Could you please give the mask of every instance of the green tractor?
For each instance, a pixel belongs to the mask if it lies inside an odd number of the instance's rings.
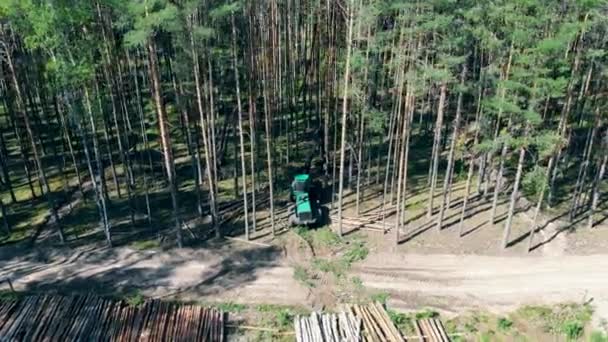
[[[313,188],[309,174],[299,174],[295,176],[291,186],[290,198],[295,204],[290,207],[290,212],[289,221],[292,226],[301,225],[314,225],[321,222],[322,216],[322,211],[318,200],[315,199]]]

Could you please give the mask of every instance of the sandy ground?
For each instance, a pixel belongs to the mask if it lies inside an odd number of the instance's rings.
[[[186,300],[229,301],[244,303],[298,304],[306,302],[307,292],[293,278],[293,270],[285,263],[280,247],[245,247],[229,243],[218,246],[211,245],[198,249],[188,249],[165,251],[138,251],[124,247],[83,250],[76,252],[56,252],[52,255],[46,255],[42,250],[20,257],[0,261],[0,278],[9,277],[16,289],[32,291],[55,291],[69,293],[94,291],[100,294],[113,294],[129,292],[136,289],[148,297],[165,298],[176,298]]]
[[[482,309],[497,312],[505,312],[526,304],[548,304],[568,301],[579,302],[591,301],[596,309],[596,324],[602,319],[608,319],[608,255],[541,257],[511,257],[460,255],[420,255],[410,254],[397,256],[386,253],[378,253],[370,257],[356,267],[355,271],[367,287],[389,292],[391,306],[406,310],[420,309],[420,306],[430,306],[450,313],[456,313],[469,309]]]
[[[212,245],[201,248],[166,251],[136,251],[130,248],[94,249],[48,255],[41,250],[16,258],[0,261],[0,278],[10,276],[16,289],[35,291],[81,292],[94,291],[101,294],[140,289],[145,296],[210,301],[231,301],[250,304],[270,303],[299,305],[312,303],[308,290],[297,282],[282,250],[277,247],[254,247],[233,243],[220,245]],[[467,255],[428,255],[408,254],[396,255],[387,251],[372,254],[363,262],[355,266],[353,271],[369,289],[388,292],[390,296],[389,304],[397,309],[410,310],[432,307],[448,313],[457,313],[472,309],[483,309],[503,313],[524,304],[592,301],[597,311],[596,323],[601,318],[608,318],[608,255],[543,257],[510,257]]]

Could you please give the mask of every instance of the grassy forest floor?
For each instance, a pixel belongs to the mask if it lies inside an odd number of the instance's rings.
[[[285,220],[280,220],[276,238],[270,234],[267,206],[260,206],[257,211],[258,231],[252,234],[253,243],[230,240],[216,241],[207,239],[210,230],[208,218],[197,218],[196,195],[192,180],[180,182],[180,199],[188,247],[177,251],[171,232],[170,198],[158,169],[151,189],[152,225],[147,222],[142,192],[135,192],[136,225],[130,224],[127,198],[109,183],[111,203],[109,212],[115,248],[106,248],[89,181],[83,183],[85,197],[79,192],[74,174],[68,173],[69,184],[65,189],[57,171],[48,173],[54,195],[61,203],[60,212],[68,241],[65,247],[59,244],[44,200],[31,198],[30,190],[25,183],[15,186],[19,203],[10,207],[10,220],[16,223],[11,234],[0,235],[0,278],[9,277],[21,293],[55,292],[68,294],[94,291],[100,295],[133,298],[140,296],[213,304],[232,312],[233,324],[261,326],[285,332],[289,330],[292,315],[314,309],[334,309],[342,302],[384,301],[391,309],[393,318],[407,334],[411,317],[439,313],[450,320],[448,324],[456,339],[489,341],[504,340],[555,341],[572,336],[588,339],[593,330],[605,328],[602,319],[608,318],[608,263],[605,252],[608,245],[607,200],[602,201],[603,216],[592,230],[582,228],[584,222],[567,222],[561,215],[567,205],[567,194],[561,197],[562,204],[543,214],[543,222],[549,222],[537,232],[531,253],[526,253],[528,232],[532,213],[529,202],[522,198],[514,220],[511,246],[505,250],[500,247],[507,196],[501,196],[496,225],[489,224],[491,204],[488,198],[472,197],[464,225],[464,236],[459,237],[457,226],[464,189],[463,177],[457,175],[444,229],[440,232],[425,215],[428,196],[425,174],[428,150],[413,150],[405,225],[400,232],[399,245],[395,244],[393,231],[387,233],[354,231],[340,239],[330,228],[333,222],[314,230],[302,229],[285,230]],[[361,213],[372,212],[382,205],[382,185],[363,185]],[[285,212],[288,178],[301,164],[291,163],[282,168],[277,185],[277,212]],[[232,177],[225,177],[219,184],[220,203],[239,200]],[[192,170],[184,146],[177,145],[177,173],[187,179]],[[290,336],[272,331],[237,332],[246,340],[252,336],[265,341],[270,333],[273,338],[290,340]],[[239,217],[222,227],[233,238],[243,239],[243,219]],[[344,216],[356,216],[354,191],[346,190]],[[394,216],[387,216],[387,227],[393,227]],[[264,188],[265,173],[260,172],[260,188]],[[377,168],[370,168],[371,180],[375,179]],[[7,194],[3,194],[4,203],[10,202]],[[435,207],[441,202],[437,191]],[[117,168],[119,178],[124,170]]]

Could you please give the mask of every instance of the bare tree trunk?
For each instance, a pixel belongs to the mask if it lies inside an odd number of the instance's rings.
[[[245,159],[244,133],[242,119],[242,108],[240,96],[239,73],[237,65],[236,29],[234,17],[234,13],[231,14],[232,28],[232,39],[233,61],[233,65],[235,81],[237,106],[238,124],[240,144],[242,179],[242,185],[244,208],[245,232],[246,238],[248,241],[250,237],[249,234],[248,210],[247,187],[247,175]]]
[[[437,118],[435,127],[434,140],[434,144],[433,142],[435,153],[433,154],[432,167],[431,182],[430,187],[427,213],[427,217],[430,218],[433,213],[433,208],[435,189],[436,185],[440,151],[442,130],[443,126],[443,119],[444,111],[447,89],[447,85],[445,81],[441,84],[440,91],[440,97],[438,107]]]
[[[200,68],[198,55],[194,41],[194,38],[191,30],[190,35],[190,39],[194,70],[195,84],[196,88],[197,102],[199,113],[202,136],[207,178],[209,189],[211,216],[216,238],[220,238],[221,234],[218,215],[216,197],[216,185],[212,169],[212,155],[210,143],[208,136],[208,132],[207,123],[205,119],[203,105],[202,92],[200,84]]]
[[[360,213],[361,183],[362,169],[364,164],[363,161],[363,137],[365,126],[365,119],[361,113],[359,132],[357,159],[357,165],[356,188],[356,215],[358,216]]]
[[[501,187],[502,175],[504,164],[504,158],[506,157],[507,147],[504,143],[502,146],[499,164],[499,169],[495,181],[492,210],[491,219],[491,223],[494,224],[498,195]],[[514,47],[512,41],[511,43],[506,68],[504,72],[501,76],[501,79],[505,81],[509,80],[513,57],[513,53]],[[503,114],[503,107],[501,104],[498,109],[498,113],[496,121],[496,125],[494,135],[494,140],[497,139],[500,131],[502,114]],[[484,196],[488,195],[491,172],[486,172],[487,179],[485,182]],[[501,102],[504,101],[506,94],[506,87],[500,86],[498,92],[500,95]],[[492,164],[493,150],[487,154],[486,161]],[[509,131],[511,123],[511,117],[509,117],[507,128]]]
[[[6,207],[3,201],[0,198],[0,205],[2,216],[4,230],[5,230],[7,234],[10,234],[11,232],[11,227],[9,223],[7,209],[6,211]]]
[[[135,85],[136,99],[137,105],[136,105],[140,123],[140,132],[146,153],[147,154],[150,172],[154,173],[153,167],[150,148],[148,141],[146,132],[145,117],[142,106],[140,89],[137,71],[137,66],[132,64],[130,60],[128,50],[126,53],[129,66],[133,75],[133,80]],[[144,193],[148,224],[152,224],[152,218],[149,194],[149,189],[147,173],[144,167],[140,167],[143,178]],[[144,164],[143,152],[140,158],[140,165]]]
[[[570,79],[566,92],[566,100],[562,110],[558,127],[558,133],[563,138],[565,138],[568,124],[568,119],[574,97],[574,89],[576,78],[575,76],[578,72],[579,67],[581,63],[582,48],[585,32],[583,27],[583,31],[578,36],[576,47],[576,53],[574,59],[573,66],[571,70]],[[549,184],[549,189],[547,197],[548,206],[551,207],[554,201],[555,183],[558,172],[558,168],[562,158],[563,148],[560,148],[556,154],[554,168],[551,172],[551,178]],[[587,13],[584,18],[584,22],[588,20],[589,13]]]
[[[474,172],[475,164],[476,157],[472,155],[469,161],[469,166],[465,188],[465,190],[459,223],[458,232],[459,230],[459,237],[463,237],[463,224],[471,191],[471,184]],[[473,146],[477,146],[479,141],[480,129],[481,131],[480,125],[482,117],[482,109],[483,85],[480,85],[477,102],[477,109],[475,119],[475,123],[477,126],[475,130],[475,134],[473,142]],[[478,180],[477,189],[478,195],[480,188],[480,182],[482,177],[480,169],[480,175]],[[485,71],[481,71],[482,75],[480,76],[482,83],[485,78]],[[485,159],[485,154],[481,157]]]
[[[84,191],[82,179],[74,151],[73,144],[71,137],[67,128],[67,123],[64,114],[62,110],[58,110],[58,115],[60,119],[60,123],[62,127],[62,133],[66,140],[70,154],[71,160],[72,160],[73,168],[77,178],[80,192],[84,199]]]
[[[256,230],[256,220],[257,222],[256,213],[256,183],[255,179],[256,173],[256,165],[255,161],[256,157],[255,130],[255,126],[254,109],[255,105],[253,101],[252,91],[250,88],[249,101],[249,106],[248,110],[249,116],[249,127],[250,149],[250,161],[251,175],[252,209],[252,229],[254,233]]]
[[[0,140],[1,144],[0,149],[0,163],[4,180],[6,187],[10,194],[12,203],[16,203],[17,201],[15,193],[13,188],[7,163],[8,158],[8,154],[6,150],[4,138],[2,132],[0,132]]]
[[[270,195],[270,212],[271,228],[273,236],[275,235],[275,224],[274,201],[274,182],[272,160],[272,151],[271,147],[272,141],[272,133],[270,123],[271,120],[268,105],[266,85],[266,78],[265,57],[263,62],[262,60],[262,83],[263,99],[265,118],[265,124],[266,150],[268,173],[268,179]]]
[[[91,160],[86,139],[86,132],[81,132],[83,139],[83,147],[84,149],[88,167],[96,197],[96,202],[100,215],[100,220],[106,236],[106,241],[109,247],[112,247],[111,231],[111,227],[108,219],[106,203],[106,197],[103,193],[103,188],[98,183],[97,178],[101,183],[101,178],[103,178],[103,166],[100,155],[97,138],[97,132],[88,90],[85,86],[84,92],[85,96],[85,102],[91,126],[94,152],[98,171],[96,176],[93,170],[91,163]]]
[[[515,206],[517,200],[519,187],[522,174],[524,158],[525,158],[525,148],[521,146],[520,150],[517,170],[510,201],[509,208],[505,225],[503,237],[502,244],[503,249],[508,246]]]
[[[22,133],[16,125],[15,126],[14,133],[17,138],[17,140],[19,147],[21,158],[23,162],[24,169],[27,181],[28,186],[30,190],[31,196],[34,199],[38,198],[34,186],[32,178],[32,173],[29,156],[28,155],[25,144],[22,138]]]
[[[542,206],[549,176],[553,165],[554,159],[552,156],[549,160],[547,168],[539,196],[537,202],[529,235],[528,243],[528,247],[527,249],[529,253],[531,250],[535,232],[537,228],[537,223],[538,219]]]
[[[150,65],[149,70],[152,90],[158,118],[158,122],[160,129],[160,135],[164,158],[165,169],[169,183],[173,212],[173,219],[175,227],[177,242],[179,248],[183,248],[183,240],[179,215],[179,211],[175,167],[173,155],[171,138],[169,132],[168,119],[161,93],[161,84],[159,76],[158,63],[154,41],[150,38],[147,45]]]
[[[501,191],[502,185],[502,181],[504,169],[504,163],[507,155],[508,147],[507,143],[503,143],[502,145],[498,171],[496,176],[495,185],[493,196],[492,206],[491,213],[491,221],[490,219],[491,224],[495,224],[496,220],[496,215],[498,202],[498,198]],[[511,125],[511,117],[507,126],[507,131]]]
[[[2,169],[4,176],[4,178],[7,183],[7,187],[9,191],[11,198],[12,203],[16,203],[17,199],[12,185],[7,164],[8,162],[9,154],[6,147],[6,143],[4,139],[4,133],[0,131],[0,149],[1,155]],[[10,112],[10,110],[7,102],[8,90],[5,90],[1,97],[4,105],[5,109]],[[9,112],[9,117],[11,116]]]
[[[346,63],[344,77],[344,87],[343,96],[341,128],[341,141],[340,164],[339,168],[340,172],[339,183],[338,221],[339,236],[343,236],[342,223],[343,190],[344,182],[344,165],[346,141],[346,128],[347,120],[348,98],[348,88],[350,73],[350,62],[352,42],[353,20],[353,1],[350,0],[348,5],[347,16],[348,25],[347,34],[347,46]]]
[[[115,164],[113,160],[113,155],[111,145],[111,140],[109,134],[110,129],[108,123],[109,119],[107,119],[102,103],[101,96],[102,96],[97,82],[95,79],[94,81],[98,102],[98,108],[103,117],[104,127],[104,140],[109,161],[112,175],[113,183],[116,190],[119,198],[121,197],[121,190],[117,175],[116,168]],[[107,190],[106,193],[107,199],[105,200],[109,200],[109,195]]]
[[[383,228],[387,227],[385,223],[386,215],[385,211],[386,207],[386,194],[388,191],[388,183],[389,179],[391,162],[392,158],[390,158],[391,152],[393,147],[393,143],[395,131],[398,131],[399,127],[394,127],[397,126],[396,112],[391,112],[391,116],[389,120],[389,128],[388,137],[389,143],[386,161],[385,174],[384,185],[382,195],[382,218]],[[380,167],[380,163],[378,163],[378,170]],[[377,174],[379,176],[380,169]],[[380,153],[379,158],[380,160]]]
[[[590,159],[593,149],[595,137],[599,123],[599,105],[596,109],[596,118],[592,128],[590,128],[586,141],[583,153],[583,160],[580,166],[575,185],[575,188],[569,214],[569,219],[571,223],[578,213],[580,196],[584,191],[588,171],[588,167],[590,163]]]
[[[356,185],[356,214],[359,216],[360,212],[361,184],[361,179],[364,165],[363,158],[364,137],[365,131],[365,112],[368,107],[369,91],[369,87],[367,86],[368,80],[369,49],[369,44],[366,50],[364,73],[363,81],[364,91],[365,96],[363,100],[364,104],[363,105],[364,111],[361,112],[360,118],[360,122],[358,144],[357,176]],[[368,181],[369,179],[369,172],[368,174]],[[367,31],[369,32],[369,28]]]
[[[208,85],[209,107],[210,125],[209,129],[211,133],[211,142],[210,146],[211,152],[210,159],[212,163],[213,178],[216,182],[218,178],[217,173],[217,168],[218,164],[217,159],[216,134],[215,119],[216,112],[215,109],[214,98],[213,75],[213,71],[210,57],[207,57],[208,77]],[[217,211],[217,204],[216,209]]]
[[[600,165],[594,181],[592,193],[591,205],[590,207],[587,225],[589,229],[593,228],[593,222],[595,213],[597,209],[599,203],[600,191],[600,184],[605,174],[607,166],[608,159],[608,155],[605,154],[603,159]]]
[[[460,127],[462,103],[463,94],[461,89],[458,96],[456,116],[453,122],[453,130],[448,159],[442,193],[442,201],[440,207],[440,211],[437,226],[439,231],[442,229],[443,221],[446,208],[449,210],[449,199],[451,188],[455,149]],[[465,63],[462,70],[460,86],[463,87],[467,71],[467,67]]]
[[[483,195],[483,197],[487,197],[489,190],[488,182],[486,180],[486,176],[488,153],[484,153],[480,156],[479,167],[479,175],[477,181],[477,192],[479,196]]]
[[[178,82],[177,77],[174,70],[172,70],[171,75],[173,90],[174,88],[176,106],[181,113],[181,118],[183,133],[186,139],[187,150],[190,157],[190,164],[193,180],[194,178],[194,189],[197,199],[197,212],[201,218],[203,215],[203,209],[201,191],[201,187],[202,179],[199,178],[200,160],[198,157],[198,148],[195,152],[194,141],[193,143],[192,133],[190,129],[190,121],[187,104],[182,102],[183,88],[181,81]],[[171,60],[169,60],[172,66]]]
[[[332,84],[334,85],[332,93],[333,97],[335,98],[333,102],[334,107],[333,114],[333,135],[332,172],[331,204],[330,208],[333,212],[336,193],[335,189],[336,185],[337,161],[337,150],[338,128],[338,121],[337,117],[338,109],[337,88],[338,80],[337,67],[336,65],[337,55],[334,48],[332,50],[333,64],[332,62],[333,79]],[[332,36],[336,33],[333,32],[336,30],[332,30]],[[332,37],[332,41],[336,37]]]
[[[409,116],[410,99],[411,99],[409,87],[406,93],[405,108],[403,112],[403,120],[402,131],[398,139],[401,139],[401,148],[399,154],[399,167],[397,185],[397,196],[395,224],[395,244],[399,243],[400,236],[401,218],[402,217],[401,213],[402,205],[401,201],[402,197],[402,188],[405,194],[405,184],[407,181],[407,152],[406,154],[407,146],[407,138],[410,123]]]

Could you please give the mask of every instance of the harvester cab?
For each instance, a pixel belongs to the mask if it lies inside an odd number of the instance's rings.
[[[290,207],[290,212],[289,221],[292,226],[299,225],[314,225],[320,221],[322,214],[319,203],[311,196],[312,188],[311,180],[309,174],[297,174],[291,184],[290,199],[295,204]]]

